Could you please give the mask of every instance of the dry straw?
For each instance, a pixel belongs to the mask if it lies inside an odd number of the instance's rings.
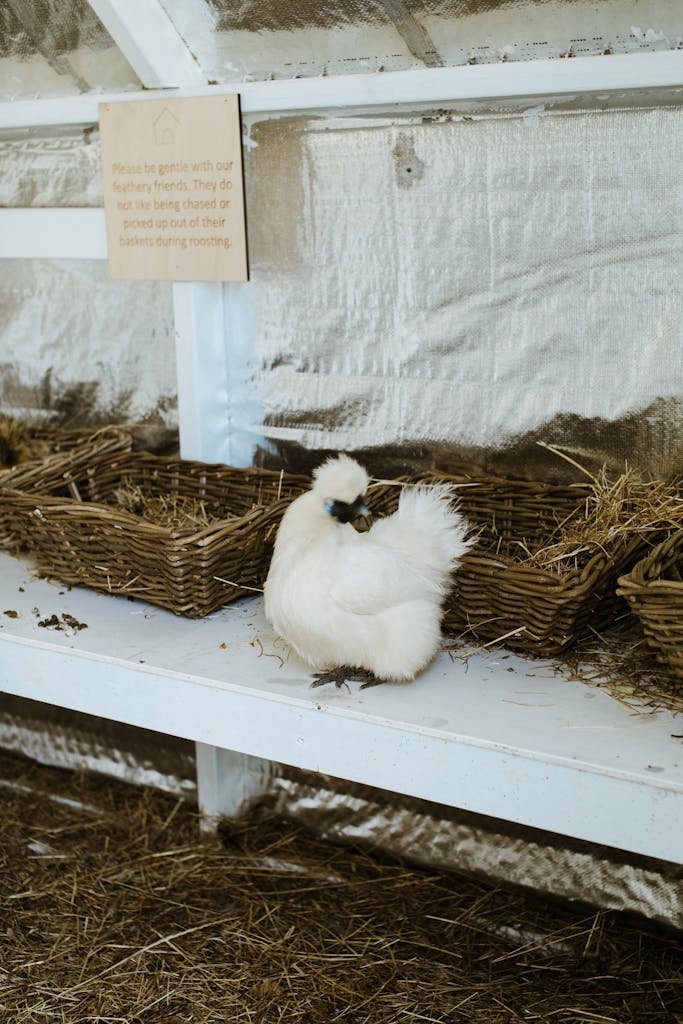
[[[453,599],[448,604],[444,624],[446,632],[543,656],[553,656],[565,650],[592,628],[600,629],[614,621],[625,607],[616,593],[617,579],[683,518],[683,502],[674,484],[641,481],[629,468],[616,480],[589,474],[560,451],[550,449],[571,462],[589,478],[588,482],[564,486],[495,477],[469,470],[459,474],[428,473],[423,479],[453,483],[458,490],[460,506],[479,537],[474,548],[466,555],[459,570]]]
[[[28,456],[27,449],[27,435],[22,425],[15,418],[6,416],[0,414],[0,472],[8,469],[26,460]]]
[[[100,1022],[110,1024],[323,1024],[421,1024],[676,1024],[683,986],[681,941],[602,912],[543,904],[518,892],[507,892],[478,881],[420,870],[314,840],[284,821],[251,819],[232,824],[219,839],[199,842],[194,808],[164,795],[29,764],[0,755],[3,813],[0,822],[0,1020],[9,1024]]]
[[[639,713],[650,713],[665,709],[683,715],[683,679],[657,656],[662,653],[648,642],[638,620],[626,613],[613,627],[602,632],[593,630],[559,658],[559,668],[564,676],[607,691],[612,697],[630,709]]]
[[[616,549],[621,542],[625,547],[635,536],[645,539],[659,537],[664,533],[678,529],[683,522],[683,498],[677,483],[658,480],[645,480],[631,467],[625,466],[624,472],[614,479],[608,477],[605,467],[597,475],[591,474],[572,458],[548,445],[542,446],[564,458],[590,478],[591,490],[584,503],[561,523],[547,544],[530,551],[526,548],[527,564],[549,569],[560,574],[572,568],[579,568],[589,559],[596,546],[606,551]]]
[[[118,507],[157,525],[173,530],[197,530],[218,522],[221,518],[228,519],[236,517],[216,512],[211,513],[203,500],[192,496],[157,494],[132,482],[113,491],[113,499]]]

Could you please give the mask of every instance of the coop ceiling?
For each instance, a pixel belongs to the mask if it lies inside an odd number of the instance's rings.
[[[128,88],[140,86],[140,81],[86,0],[0,0],[0,100],[51,93],[65,94],[104,88]]]
[[[244,0],[151,0],[140,13],[131,3],[119,4],[109,0],[0,0],[0,99],[136,88],[146,79],[138,63],[141,54],[163,52],[165,42],[176,34],[191,66],[208,83],[402,70],[429,67],[676,49],[683,39],[683,12],[677,0],[497,0],[340,0],[336,2]],[[158,27],[169,21],[168,32]]]
[[[338,0],[319,4],[312,0],[245,0],[237,5],[229,0],[163,0],[165,10],[209,77],[219,82],[243,78],[270,78],[383,71],[505,61],[675,48],[683,36],[683,14],[676,0],[602,0],[598,3],[581,0],[412,0]]]

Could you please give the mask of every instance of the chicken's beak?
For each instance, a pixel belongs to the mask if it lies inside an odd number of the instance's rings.
[[[371,528],[372,522],[372,515],[364,504],[358,509],[358,513],[356,517],[351,523],[356,531],[361,533],[366,532]]]

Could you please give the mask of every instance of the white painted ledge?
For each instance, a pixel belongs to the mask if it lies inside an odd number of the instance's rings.
[[[175,90],[105,93],[11,101],[0,104],[0,128],[97,123],[99,103],[151,99],[170,95],[191,96],[240,93],[242,113],[266,118],[288,114],[413,109],[465,102],[508,100],[513,99],[535,101],[548,97],[558,100],[587,95],[619,95],[637,91],[683,89],[683,50],[564,59],[553,59],[400,71],[396,72],[252,82],[238,82],[213,86],[191,85]]]
[[[550,666],[494,651],[471,657],[467,663],[442,654],[425,674],[411,684],[382,686],[352,693],[332,688],[310,689],[308,669],[278,643],[262,616],[260,599],[243,600],[201,621],[185,620],[147,605],[79,589],[70,590],[32,578],[27,564],[0,554],[0,690],[255,756],[674,862],[683,862],[683,745],[670,734],[683,732],[680,719],[665,713],[636,715],[601,691],[555,674]],[[68,612],[89,627],[70,636],[37,626],[36,606],[42,617]]]
[[[103,208],[17,208],[13,209],[0,209],[0,258],[22,258],[107,259],[105,217]]]

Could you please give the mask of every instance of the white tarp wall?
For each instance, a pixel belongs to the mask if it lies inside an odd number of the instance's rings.
[[[448,115],[388,124],[304,121],[254,130],[248,162],[253,279],[242,298],[253,309],[251,357],[235,370],[230,339],[225,344],[230,377],[248,375],[264,421],[252,425],[255,444],[285,448],[295,463],[299,448],[370,449],[441,461],[458,452],[527,472],[535,438],[559,442],[600,460],[639,462],[659,473],[682,461],[683,327],[679,281],[683,222],[682,119],[676,108],[515,116],[477,119]]]
[[[238,298],[226,292],[225,400],[208,411],[216,458],[301,461],[304,448],[374,447],[403,464],[466,455],[514,472],[557,471],[536,465],[535,438],[570,444],[590,462],[633,460],[657,471],[677,465],[681,415],[680,319],[675,265],[680,243],[680,120],[678,110],[559,114],[556,108],[506,118],[460,109],[386,121],[298,120],[252,126],[246,164],[253,281]],[[683,40],[683,12],[675,0],[429,2],[229,3],[220,0],[162,0],[180,39],[197,58],[199,79],[216,82],[373,71],[674,49]],[[102,417],[176,422],[171,288],[150,283],[108,282],[103,263],[4,262],[0,285],[0,404],[17,414],[84,408]],[[7,100],[139,87],[140,81],[94,12],[98,11],[116,33],[130,4],[79,0],[0,4],[0,96]],[[0,132],[0,205],[24,207],[101,205],[98,130],[89,125]],[[597,97],[596,106],[620,105]]]
[[[227,286],[224,362],[216,382],[223,398],[207,410],[217,458],[299,462],[305,449],[375,448],[374,457],[411,464],[465,455],[510,471],[543,472],[534,453],[536,438],[570,446],[590,464],[628,460],[656,472],[671,472],[681,464],[683,373],[678,269],[681,253],[681,117],[677,107],[597,112],[536,110],[520,115],[445,114],[398,120],[299,119],[253,126],[246,155],[251,282],[238,290]],[[94,409],[101,417],[174,421],[176,398],[171,287],[163,284],[108,281],[103,261],[4,261],[0,283],[0,402],[11,412]],[[0,140],[4,169],[0,192],[6,205],[95,205],[101,202],[98,134],[63,129]]]

